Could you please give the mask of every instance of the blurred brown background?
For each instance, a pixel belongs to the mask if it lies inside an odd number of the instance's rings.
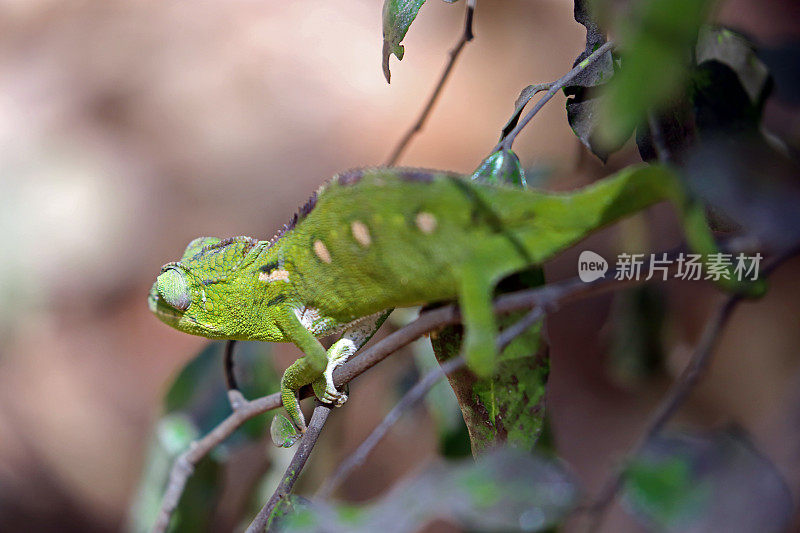
[[[463,6],[429,1],[408,34],[404,62],[392,61],[392,85],[385,85],[380,69],[380,1],[310,2],[84,0],[66,3],[47,0],[1,0],[0,5],[0,275],[0,518],[33,529],[113,530],[121,528],[139,476],[148,435],[170,377],[206,343],[167,328],[149,314],[144,298],[161,264],[178,257],[189,240],[200,235],[269,237],[323,180],[348,167],[380,164],[422,106],[462,26]],[[432,119],[402,160],[404,164],[470,172],[492,148],[522,86],[560,77],[583,47],[584,29],[573,21],[570,0],[480,1],[476,15],[476,39],[467,47]],[[681,421],[707,425],[734,421],[745,426],[782,469],[794,491],[800,489],[800,375],[798,371],[800,288],[796,261],[777,273],[774,292],[762,301],[742,306],[726,331],[711,373],[682,414]],[[604,368],[605,328],[610,297],[563,308],[550,322],[553,365],[550,402],[558,448],[592,489],[636,437],[649,411],[668,385],[667,378],[632,390],[611,382]],[[335,414],[327,453],[308,477],[318,478],[364,437],[396,399],[385,391],[410,362],[401,355],[379,366],[354,384],[350,403]],[[589,158],[576,170],[577,143],[567,124],[561,94],[530,125],[514,147],[526,166],[543,165],[555,171],[551,187],[566,188],[594,179],[606,171]],[[435,438],[428,416],[421,410],[398,426],[340,495],[363,501],[435,453]],[[711,287],[671,285],[670,370],[678,373],[718,296]],[[719,16],[769,43],[799,37],[796,3],[736,0],[726,3]],[[663,250],[680,242],[669,208],[652,211],[650,245]],[[798,138],[797,110],[771,102],[766,118],[783,136]],[[574,275],[577,250],[547,266],[552,280]],[[585,247],[609,254],[619,247],[619,233],[614,229],[592,239]],[[291,346],[277,350],[280,369],[298,354]],[[630,148],[610,161],[612,168],[636,157]],[[624,518],[617,513],[608,530],[621,527]]]

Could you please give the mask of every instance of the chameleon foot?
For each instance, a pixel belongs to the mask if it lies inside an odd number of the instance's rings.
[[[340,407],[347,401],[348,396],[345,392],[341,392],[336,389],[331,379],[330,381],[326,380],[327,376],[323,376],[313,382],[312,385],[315,395],[321,402],[334,405],[336,407]]]
[[[337,390],[333,381],[333,372],[336,367],[346,362],[349,357],[356,351],[356,345],[352,340],[343,337],[329,348],[327,355],[328,361],[324,373],[318,378],[312,382],[312,387],[316,396],[321,402],[334,405],[336,407],[340,407],[347,401],[348,397],[346,393]]]

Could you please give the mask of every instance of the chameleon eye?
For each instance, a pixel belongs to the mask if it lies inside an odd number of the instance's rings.
[[[187,310],[191,302],[191,299],[185,274],[181,271],[175,268],[169,268],[159,275],[157,279],[157,288],[158,292],[168,304],[176,309],[183,311]]]

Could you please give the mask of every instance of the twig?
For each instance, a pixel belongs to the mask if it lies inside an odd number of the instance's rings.
[[[353,453],[340,463],[337,469],[323,484],[316,494],[317,498],[326,499],[348,477],[352,470],[361,465],[379,442],[383,439],[390,429],[401,417],[405,413],[421,401],[430,390],[442,377],[462,368],[465,363],[463,356],[459,356],[443,363],[430,371],[410,389],[390,411],[382,421],[359,446]],[[544,316],[544,308],[536,307],[522,318],[502,331],[498,336],[496,342],[497,348],[500,353],[516,338],[532,326]]]
[[[188,450],[180,455],[175,461],[171,471],[168,483],[156,521],[152,530],[155,533],[165,532],[169,525],[172,514],[176,508],[183,493],[188,479],[194,471],[194,467],[212,450],[226,439],[247,420],[281,406],[279,394],[275,394],[250,401],[244,400],[241,405],[204,437],[191,443]]]
[[[386,161],[385,166],[394,166],[411,140],[423,127],[440,94],[443,87],[447,80],[456,61],[465,45],[474,38],[472,27],[475,6],[477,0],[468,0],[466,7],[466,11],[464,29],[463,33],[456,45],[449,53],[449,59],[435,88],[415,123],[410,128],[401,139],[391,154]]]
[[[272,512],[281,499],[290,493],[304,467],[307,460],[316,443],[320,433],[333,407],[319,403],[315,408],[308,426],[292,459],[281,481],[269,500],[261,509],[247,529],[245,533],[261,533],[265,530]]]
[[[711,362],[714,348],[720,335],[737,305],[745,298],[742,294],[734,294],[727,297],[707,324],[689,363],[651,416],[637,442],[625,456],[632,457],[639,453],[649,441],[663,429],[666,424],[683,404],[696,385],[705,374]],[[587,510],[591,517],[588,531],[595,532],[599,530],[606,515],[622,486],[624,471],[619,467],[604,484],[596,500]],[[779,266],[788,259],[796,255],[800,250],[795,247],[776,257],[762,270],[762,277],[766,278]]]
[[[280,393],[275,393],[250,401],[243,399],[239,407],[208,434],[192,443],[188,449],[175,460],[153,532],[158,533],[166,531],[173,513],[178,504],[188,479],[197,463],[246,421],[281,406]],[[449,305],[426,312],[408,325],[380,340],[334,371],[334,382],[337,388],[350,381],[401,348],[426,334],[445,326],[460,323],[460,314],[456,305]],[[505,294],[495,299],[494,308],[496,313],[501,314],[530,309],[540,306],[549,312],[566,303],[643,282],[645,280],[633,280],[617,281],[610,276],[590,283],[585,283],[575,278],[537,288]],[[301,391],[302,398],[312,395],[310,389],[304,387]]]
[[[493,152],[503,149],[511,149],[516,136],[551,98],[586,68],[591,65],[606,53],[611,50],[614,45],[613,41],[608,41],[573,68],[566,74],[554,82],[545,94],[516,126],[513,130],[500,141],[493,150]]]
[[[637,442],[627,454],[630,458],[639,453],[650,439],[662,430],[666,423],[683,403],[696,384],[704,374],[712,357],[710,357],[719,335],[735,307],[742,299],[738,294],[727,298],[719,308],[713,318],[708,322],[689,364],[656,409]],[[623,477],[623,469],[618,469],[604,485],[595,503],[588,511],[594,518],[589,527],[590,532],[598,531],[602,524],[606,514],[621,488]]]

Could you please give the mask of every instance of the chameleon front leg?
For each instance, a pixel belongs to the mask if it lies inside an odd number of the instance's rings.
[[[284,332],[306,355],[295,361],[284,373],[281,380],[281,401],[290,419],[279,414],[273,417],[271,432],[273,442],[278,446],[291,447],[306,430],[305,420],[299,404],[298,392],[301,387],[311,383],[318,400],[340,406],[347,400],[347,395],[337,390],[333,382],[333,372],[336,367],[342,364],[369,340],[389,315],[390,310],[363,319],[351,325],[337,342],[326,352],[315,336],[297,320],[289,320]]]
[[[327,351],[328,362],[324,373],[311,384],[316,396],[321,402],[334,404],[338,408],[347,401],[347,394],[337,390],[333,381],[333,372],[337,366],[343,364],[374,335],[391,312],[391,309],[364,318],[350,325],[338,340]]]
[[[301,387],[312,382],[323,373],[327,363],[326,350],[316,337],[302,325],[293,312],[288,314],[280,326],[286,338],[295,344],[305,354],[286,369],[281,379],[280,388],[281,402],[289,418],[277,413],[273,418],[271,425],[271,436],[273,441],[277,446],[286,447],[292,446],[306,430],[306,423],[299,403],[298,392]]]

